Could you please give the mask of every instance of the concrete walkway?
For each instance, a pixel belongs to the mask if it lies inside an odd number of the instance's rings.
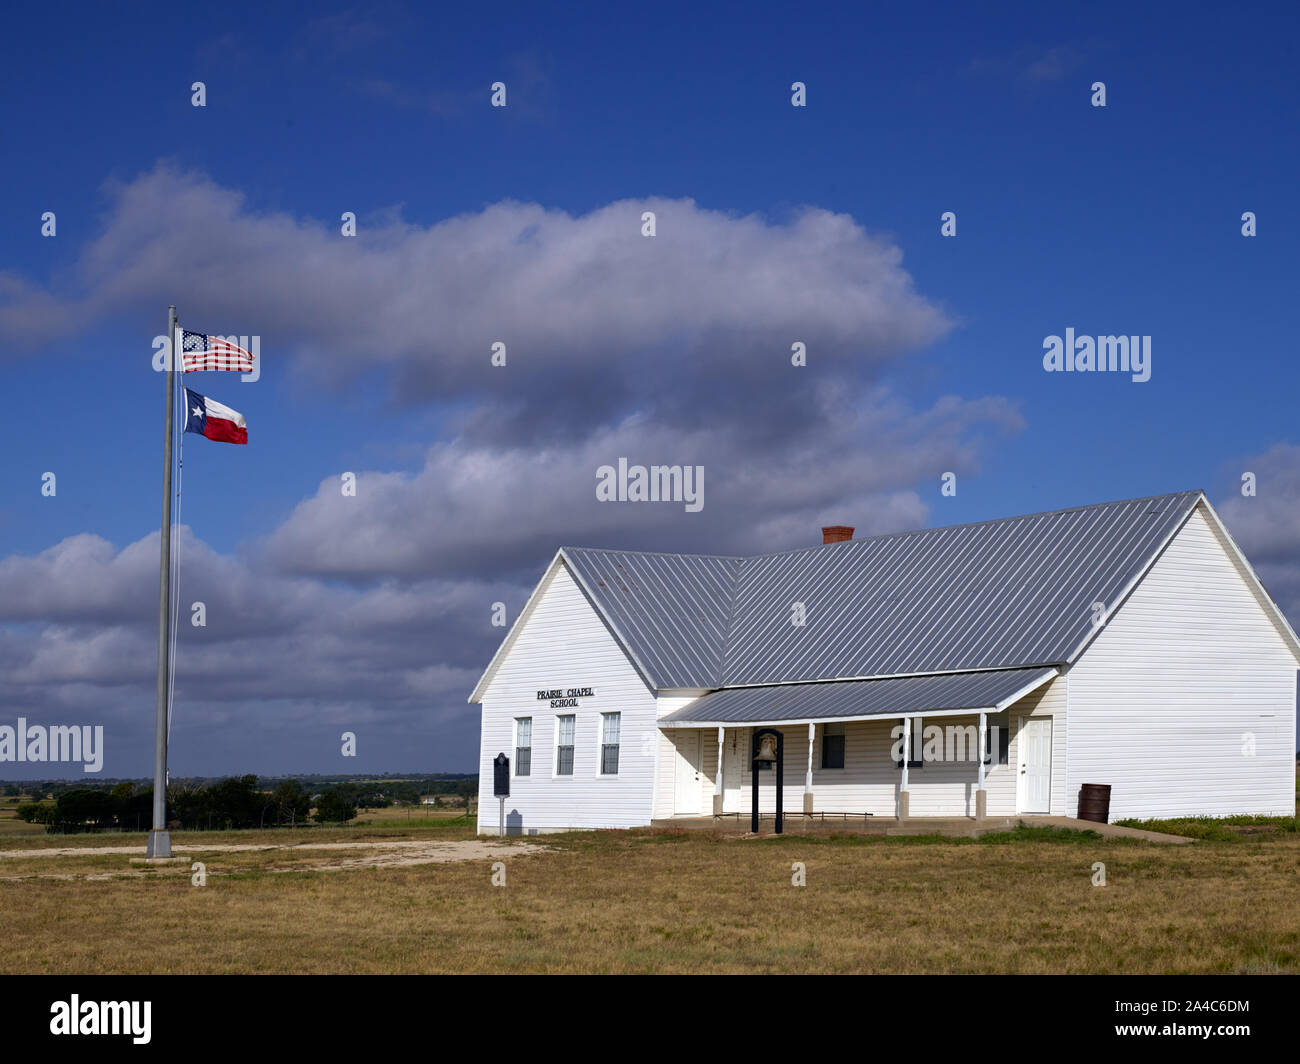
[[[805,816],[797,814],[785,816],[785,834],[842,833],[891,836],[939,835],[972,838],[991,833],[1014,830],[1019,824],[1093,831],[1107,838],[1133,838],[1160,844],[1186,844],[1195,841],[1190,838],[1059,816],[990,817],[980,822],[972,818],[910,818],[902,822],[897,817],[829,816]],[[740,816],[728,815],[716,819],[711,816],[688,817],[654,820],[651,827],[748,835],[751,823],[749,814]],[[775,821],[772,814],[760,814],[760,834],[772,833]]]
[[[1194,842],[1192,838],[1111,824],[1102,824],[1073,818],[1049,816],[1039,816],[1025,819],[1025,823],[1038,824],[1046,824],[1057,827],[1093,830],[1106,837],[1139,839],[1160,844],[1182,845]]]

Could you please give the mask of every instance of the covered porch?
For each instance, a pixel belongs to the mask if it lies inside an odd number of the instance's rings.
[[[658,720],[668,757],[661,759],[661,796],[654,820],[724,829],[738,817],[747,831],[752,799],[751,743],[757,729],[774,728],[783,735],[783,810],[808,828],[913,833],[905,823],[918,817],[970,827],[970,823],[1013,826],[1017,816],[1050,813],[1050,748],[1045,779],[1035,779],[1029,795],[1018,748],[1025,715],[1034,712],[1057,670],[1049,667],[856,681],[821,682],[726,689],[707,694]],[[760,814],[772,815],[776,807],[776,771],[759,771]]]

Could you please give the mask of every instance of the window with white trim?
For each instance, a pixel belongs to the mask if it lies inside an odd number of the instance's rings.
[[[574,715],[562,715],[557,718],[557,738],[555,775],[560,776],[573,774],[575,725],[576,719]]]
[[[984,759],[984,765],[1001,764],[1009,764],[1009,729],[1001,722],[989,721],[986,725]],[[997,756],[996,763],[993,758],[994,740],[996,732]]]
[[[600,761],[600,771],[602,775],[614,775],[618,774],[621,719],[621,712],[602,713],[602,731]]]
[[[845,764],[845,725],[841,723],[828,723],[823,726],[821,752],[821,769],[843,769]]]
[[[532,718],[528,717],[515,718],[515,762],[514,775],[521,777],[530,776],[531,764],[531,740]]]

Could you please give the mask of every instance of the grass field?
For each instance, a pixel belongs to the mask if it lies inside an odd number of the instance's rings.
[[[473,827],[464,819],[414,812],[409,823],[389,810],[366,826],[298,831],[174,833],[173,846],[274,845],[276,849],[184,853],[184,864],[142,867],[96,848],[145,845],[143,835],[0,836],[0,970],[11,973],[190,972],[1147,972],[1300,973],[1300,837],[1291,821],[1254,825],[1178,848],[1035,828],[980,839],[827,836],[748,839],[693,832],[592,832],[488,842],[508,855],[449,862],[321,870],[321,861],[364,860],[368,852],[422,853],[450,842],[472,847]],[[207,886],[190,885],[191,860],[207,864]],[[492,885],[494,859],[505,863],[506,885]],[[793,863],[806,866],[807,886],[792,886]],[[1094,862],[1105,864],[1106,886],[1093,886]],[[354,844],[338,853],[319,846]]]
[[[0,797],[0,839],[14,835],[44,835],[46,826],[39,824],[30,824],[18,819],[16,809],[17,805],[28,800],[24,798],[8,797]]]
[[[465,811],[462,803],[460,807],[442,806],[405,806],[359,811],[355,822],[358,826],[411,824],[417,826],[435,821],[458,819],[464,819]]]

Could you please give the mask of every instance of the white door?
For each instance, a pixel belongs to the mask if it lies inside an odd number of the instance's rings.
[[[674,739],[676,754],[676,768],[674,814],[679,815],[700,815],[702,805],[702,788],[700,768],[700,733],[695,730],[678,732]]]
[[[1023,721],[1018,744],[1021,780],[1021,813],[1046,813],[1050,812],[1052,743],[1052,718],[1029,718]]]

